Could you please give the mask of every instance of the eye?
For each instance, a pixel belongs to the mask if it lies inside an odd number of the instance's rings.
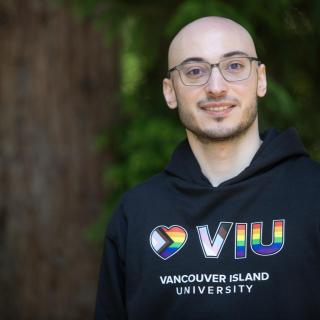
[[[233,61],[229,63],[228,63],[224,66],[224,70],[228,72],[237,72],[244,71],[242,70],[246,67],[245,64],[239,61]]]
[[[192,68],[188,70],[187,70],[186,74],[192,76],[197,76],[202,74],[202,70],[199,68]]]
[[[183,71],[185,75],[186,76],[190,78],[198,78],[204,76],[206,76],[208,73],[208,68],[204,67],[206,66],[193,65],[191,66],[185,66],[185,69],[184,67]]]
[[[240,69],[243,67],[240,63],[232,63],[231,65],[230,63],[229,69],[231,69],[235,70]]]

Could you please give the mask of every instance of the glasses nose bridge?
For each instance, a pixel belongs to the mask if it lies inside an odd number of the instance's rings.
[[[218,68],[221,74],[220,67],[220,62],[218,63],[210,64],[210,69],[211,73],[210,71],[211,74],[214,68]]]
[[[220,62],[216,63],[210,64],[210,74],[208,78],[208,82],[209,82],[211,77],[212,77],[213,73],[213,69],[216,68],[217,68],[219,72],[221,77],[225,80],[224,76],[220,68],[220,63],[222,62]]]
[[[211,68],[217,67],[218,68],[219,68],[220,62],[216,63],[210,64]]]

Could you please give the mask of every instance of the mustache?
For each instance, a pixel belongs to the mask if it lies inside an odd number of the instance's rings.
[[[217,98],[212,98],[212,97],[200,100],[197,103],[198,106],[201,106],[210,103],[227,103],[234,104],[238,104],[241,102],[237,99],[229,96],[223,96],[225,97]]]

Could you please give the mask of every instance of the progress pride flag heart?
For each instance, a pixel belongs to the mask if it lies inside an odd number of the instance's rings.
[[[150,233],[150,244],[152,249],[158,256],[164,260],[166,260],[171,257],[176,253],[183,247],[187,240],[188,235],[186,230],[182,226],[175,225],[168,227],[162,225],[157,227]]]

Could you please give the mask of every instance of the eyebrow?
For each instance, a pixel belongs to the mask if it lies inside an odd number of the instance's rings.
[[[228,52],[222,55],[222,58],[226,58],[239,55],[248,57],[249,56],[248,53],[242,52],[244,51],[237,51],[239,50],[235,51]],[[182,61],[181,64],[184,64],[190,62],[206,62],[206,60],[200,57],[191,57]]]
[[[182,61],[181,64],[187,63],[192,61],[193,63],[193,61],[196,62],[202,62],[206,61],[206,60],[200,57],[191,57],[189,58],[188,58]]]
[[[236,55],[247,56],[247,57],[250,56],[246,53],[242,51],[233,51],[226,53],[221,56],[224,58],[226,58],[231,57]]]

